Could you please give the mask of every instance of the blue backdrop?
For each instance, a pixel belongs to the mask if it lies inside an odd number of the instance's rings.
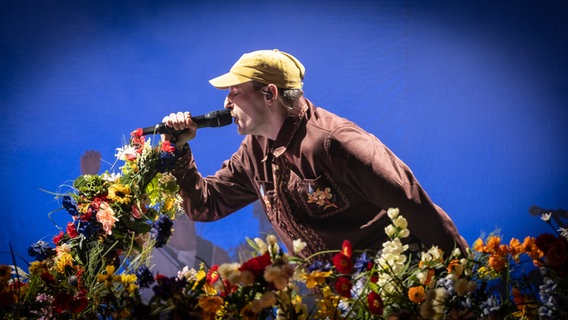
[[[505,238],[535,235],[550,229],[527,212],[531,205],[552,208],[568,208],[568,59],[568,11],[564,1],[233,1],[211,0],[205,4],[188,1],[33,1],[3,1],[0,13],[0,132],[4,138],[0,142],[0,194],[2,198],[0,233],[0,262],[9,262],[8,244],[25,257],[28,245],[42,238],[48,242],[57,231],[47,215],[59,207],[52,195],[41,190],[55,191],[79,175],[79,157],[87,150],[99,150],[107,163],[113,163],[115,148],[121,146],[132,129],[153,125],[171,112],[189,110],[195,115],[221,108],[225,93],[208,85],[209,79],[227,71],[240,54],[259,49],[280,49],[296,55],[306,65],[305,93],[315,103],[352,120],[379,137],[410,166],[432,198],[450,214],[470,244],[481,234],[500,228]],[[242,138],[232,126],[200,130],[192,145],[199,168],[205,174],[213,173],[238,146]],[[258,236],[259,226],[250,207],[219,222],[198,224],[198,234],[231,251],[247,237]],[[63,211],[51,215],[56,222],[70,219]]]

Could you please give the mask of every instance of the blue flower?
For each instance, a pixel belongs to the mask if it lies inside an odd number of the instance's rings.
[[[32,257],[35,257],[37,261],[42,261],[55,254],[55,253],[54,249],[50,247],[48,243],[42,240],[37,241],[37,242],[32,244],[28,249],[28,255]]]
[[[169,239],[172,233],[173,222],[171,220],[167,215],[161,215],[157,220],[152,223],[152,227],[150,232],[152,236],[155,240],[155,247],[159,248],[165,245]]]
[[[155,281],[152,273],[146,265],[141,265],[136,271],[135,273],[137,278],[136,284],[140,287],[145,288],[149,288],[154,282]]]
[[[318,271],[327,271],[331,270],[331,264],[328,262],[324,265],[323,261],[317,260],[308,266],[308,270],[309,272]]]
[[[100,229],[100,227],[90,222],[86,221],[75,220],[75,223],[74,221],[77,232],[83,235],[87,239],[91,237],[92,235],[97,233]]]
[[[174,153],[166,152],[161,152],[157,168],[157,171],[161,173],[173,170],[176,164],[177,160]]]
[[[79,214],[75,200],[69,195],[65,195],[64,197],[63,195],[62,204],[63,208],[66,209],[67,212],[72,215],[75,216]]]
[[[363,252],[357,259],[354,265],[354,269],[357,273],[361,273],[362,272],[367,271],[368,268],[370,263],[371,263],[371,259],[368,257],[367,252]]]

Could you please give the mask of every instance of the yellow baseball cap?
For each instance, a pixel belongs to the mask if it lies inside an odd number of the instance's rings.
[[[208,81],[214,86],[219,89],[226,89],[232,86],[247,82],[254,80],[264,84],[273,84],[282,89],[301,89],[303,85],[302,81],[304,77],[305,69],[298,59],[287,53],[276,49],[272,50],[260,50],[243,54],[232,67],[229,72]]]

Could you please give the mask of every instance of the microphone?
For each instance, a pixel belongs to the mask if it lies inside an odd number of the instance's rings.
[[[228,125],[232,123],[232,117],[229,110],[224,109],[210,112],[204,115],[199,116],[191,117],[192,121],[197,124],[198,128],[211,127],[220,127]],[[155,134],[171,134],[175,135],[180,132],[162,123],[156,125],[151,127],[147,127],[142,129],[142,135]]]

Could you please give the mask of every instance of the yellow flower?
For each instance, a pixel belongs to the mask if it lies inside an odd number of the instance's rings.
[[[124,287],[128,293],[132,293],[135,292],[138,287],[135,283],[137,280],[137,278],[135,274],[122,274],[121,277],[121,282]]]
[[[130,187],[117,183],[111,185],[108,190],[108,198],[113,201],[120,204],[130,204],[132,200],[132,197]]]
[[[317,319],[325,319],[327,318],[332,319],[340,319],[340,312],[338,306],[340,300],[340,296],[334,295],[329,287],[325,286],[322,290],[322,298],[317,300]]]
[[[34,261],[30,264],[29,269],[30,274],[35,275],[40,275],[44,273],[48,272],[48,268],[47,264],[43,261]]]
[[[63,273],[65,271],[65,267],[68,266],[72,266],[73,260],[72,256],[68,253],[62,253],[62,254],[58,256],[56,263],[56,268],[59,273]]]
[[[222,306],[224,301],[223,300],[220,296],[206,296],[199,299],[198,304],[199,307],[204,310],[204,312],[211,314],[215,314],[221,307]]]
[[[104,282],[108,286],[112,286],[114,281],[121,281],[121,276],[117,275],[114,275],[115,269],[116,268],[112,265],[107,265],[105,269],[106,273],[107,274],[98,274],[96,279],[100,282]]]
[[[326,278],[330,276],[332,273],[332,271],[322,271],[316,270],[308,274],[303,274],[303,277],[305,281],[307,289],[312,289],[318,285],[320,285],[324,284]]]

